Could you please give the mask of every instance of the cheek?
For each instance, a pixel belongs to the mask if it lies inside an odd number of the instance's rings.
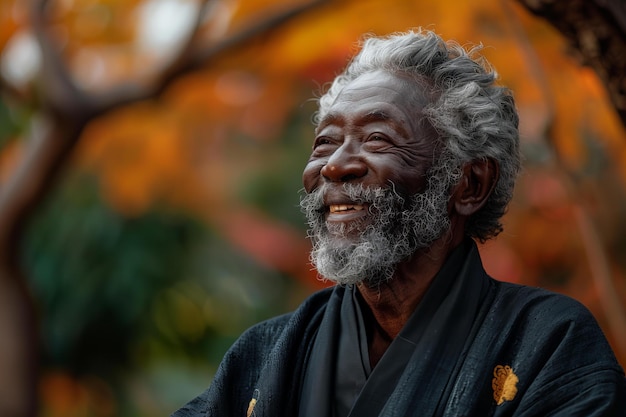
[[[408,197],[424,191],[427,184],[426,177],[417,167],[403,167],[402,170],[396,170],[388,172],[385,176],[388,180],[388,182],[392,182],[397,193],[404,197]]]
[[[412,177],[405,180],[406,187],[406,195],[410,196],[414,196],[416,194],[421,193],[425,191],[427,185],[426,181],[424,177]]]
[[[309,162],[305,167],[303,173],[302,178],[305,191],[309,193],[314,190],[318,186],[321,176],[320,171],[323,167],[323,163],[317,162]]]
[[[406,197],[422,191],[425,185],[425,171],[424,162],[416,158],[405,158],[404,155],[381,155],[380,157],[370,160],[370,166],[378,181],[382,185],[390,186],[392,182],[396,191],[402,196]]]
[[[432,157],[417,156],[413,155],[409,158],[403,159],[402,166],[395,170],[394,173],[397,178],[399,183],[403,186],[409,195],[423,192],[427,185],[428,172],[432,164]]]

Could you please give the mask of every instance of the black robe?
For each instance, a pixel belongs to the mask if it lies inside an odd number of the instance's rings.
[[[495,281],[485,273],[475,244],[471,241],[469,251],[460,267],[451,261],[445,265],[456,273],[438,275],[429,290],[411,319],[420,330],[411,342],[400,347],[405,363],[390,372],[376,371],[381,366],[396,367],[393,355],[385,355],[368,378],[350,416],[417,416],[422,417],[499,416],[622,416],[626,417],[626,379],[597,323],[586,308],[570,298],[539,289]],[[330,362],[321,362],[314,347],[326,324],[340,323],[342,304],[349,288],[338,286],[313,294],[295,312],[260,323],[244,333],[226,354],[211,385],[206,391],[176,412],[172,417],[299,416],[300,403],[315,410],[315,396],[310,395],[311,386],[317,389],[324,378],[332,383],[336,366],[330,349]],[[312,382],[307,367],[312,359],[326,365],[326,376]],[[333,398],[327,398],[325,404],[320,403],[319,417],[330,417]],[[446,284],[446,276],[455,278]]]

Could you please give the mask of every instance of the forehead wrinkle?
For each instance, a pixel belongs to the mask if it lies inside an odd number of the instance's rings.
[[[363,122],[368,123],[372,123],[382,121],[382,122],[389,121],[393,121],[392,117],[389,114],[383,110],[374,110],[365,114],[361,119]]]
[[[345,123],[344,117],[334,112],[329,112],[321,119],[316,128],[315,131],[318,132],[325,127],[329,125],[334,125],[343,126]]]
[[[380,122],[384,122],[392,124],[396,130],[405,131],[402,121],[397,120],[386,111],[381,109],[376,109],[369,111],[355,118],[357,122],[364,125],[376,123]],[[333,112],[327,114],[320,122],[316,129],[317,133],[318,132],[325,127],[331,125],[344,126],[346,123],[345,116]]]

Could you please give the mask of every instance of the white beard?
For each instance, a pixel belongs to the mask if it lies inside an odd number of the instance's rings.
[[[369,205],[369,223],[359,234],[349,233],[361,229],[361,222],[354,222],[337,226],[329,226],[325,219],[325,210],[323,199],[325,185],[302,197],[301,206],[310,226],[309,235],[314,240],[310,258],[320,276],[340,284],[349,285],[365,283],[369,286],[374,287],[391,278],[398,264],[413,254],[416,250],[427,247],[450,229],[450,223],[447,212],[450,185],[458,180],[458,173],[444,170],[439,172],[446,171],[449,175],[431,175],[427,189],[411,197],[409,204],[391,188],[366,188],[362,186],[345,183],[343,187],[350,200],[356,203]]]

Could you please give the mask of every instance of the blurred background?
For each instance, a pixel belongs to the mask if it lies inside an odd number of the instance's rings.
[[[207,387],[224,352],[244,329],[261,320],[294,309],[308,294],[322,287],[308,261],[304,222],[298,207],[302,171],[313,137],[311,119],[319,92],[347,62],[364,33],[383,34],[423,26],[466,45],[485,44],[482,52],[500,73],[501,82],[514,90],[521,118],[524,170],[505,221],[505,232],[482,247],[486,269],[498,279],[544,287],[576,298],[594,313],[620,360],[626,366],[626,154],[624,76],[610,60],[626,60],[615,49],[626,45],[626,12],[621,1],[557,1],[548,9],[529,11],[523,1],[385,0],[49,0],[0,0],[0,416],[166,416]],[[569,25],[573,13],[584,13],[586,29]]]

